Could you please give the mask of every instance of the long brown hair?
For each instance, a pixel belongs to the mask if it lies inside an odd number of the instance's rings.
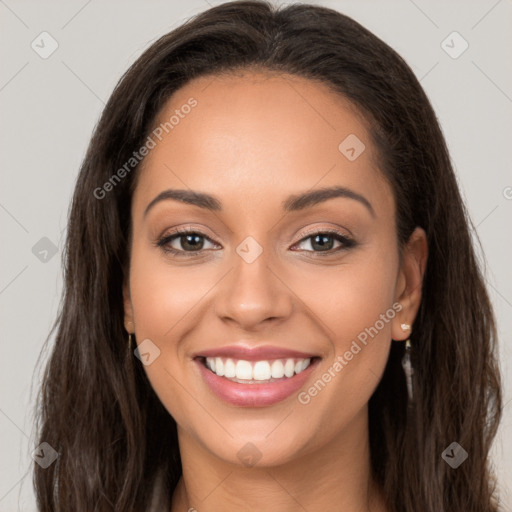
[[[122,285],[128,270],[131,201],[138,165],[114,184],[104,198],[94,194],[123,166],[144,143],[160,110],[174,92],[193,78],[252,68],[282,72],[320,81],[352,103],[363,114],[380,155],[379,167],[392,185],[397,210],[396,229],[402,246],[417,225],[427,233],[429,251],[421,306],[413,328],[415,406],[407,408],[407,396],[400,359],[404,345],[392,348],[385,373],[369,404],[371,457],[374,478],[382,485],[390,510],[413,512],[496,512],[488,453],[500,419],[502,404],[499,370],[495,356],[496,327],[492,309],[471,241],[470,221],[460,195],[443,134],[428,99],[410,68],[390,47],[351,18],[326,8],[301,3],[278,8],[264,1],[229,2],[207,10],[156,41],[127,71],[113,91],[95,130],[78,177],[70,211],[65,252],[65,286],[59,314],[51,333],[55,333],[55,342],[45,371],[37,408],[38,442],[48,442],[60,455],[46,470],[34,463],[34,480],[39,510],[75,512],[149,510],[154,489],[161,483],[161,507],[167,506],[182,472],[175,422],[157,398],[138,359],[129,351],[123,321]],[[458,442],[469,455],[469,460],[453,470],[441,455],[452,442]]]

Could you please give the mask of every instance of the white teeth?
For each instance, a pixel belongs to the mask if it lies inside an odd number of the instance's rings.
[[[236,377],[236,371],[234,361],[231,359],[227,359],[224,366],[224,376],[228,378],[232,378]]]
[[[223,376],[224,374],[224,365],[223,361],[220,357],[216,357],[218,358],[215,358],[215,373],[219,376]]]
[[[236,364],[236,378],[238,379],[251,380],[253,377],[253,370],[250,362],[248,361],[243,360],[239,360]]]
[[[296,359],[290,358],[283,360],[266,361],[266,360],[251,362],[244,360],[224,359],[220,357],[206,357],[206,366],[213,372],[219,376],[237,380],[248,381],[267,381],[271,379],[280,379],[284,377],[289,378],[304,371],[311,363],[311,358],[301,359]]]
[[[282,378],[284,375],[284,366],[282,362],[283,361],[277,360],[272,363],[271,372],[271,374],[272,378]]]
[[[269,380],[271,377],[271,373],[270,364],[266,361],[259,361],[255,363],[253,370],[253,376],[254,380]]]
[[[287,359],[285,364],[284,367],[284,372],[286,377],[292,377],[294,374],[295,367],[294,360],[292,359]]]

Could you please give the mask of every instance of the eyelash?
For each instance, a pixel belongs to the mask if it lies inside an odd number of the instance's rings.
[[[201,255],[204,249],[197,251],[187,251],[175,249],[167,246],[175,239],[184,236],[194,234],[206,239],[214,244],[216,243],[203,233],[192,228],[184,228],[179,230],[174,231],[170,234],[166,235],[158,240],[155,245],[160,248],[166,253],[172,254],[178,257],[192,258]],[[305,252],[311,252],[321,257],[329,256],[335,253],[355,247],[358,244],[352,239],[335,230],[326,229],[307,233],[295,246],[317,235],[333,235],[336,240],[342,243],[340,247],[326,251],[314,251],[308,250]]]

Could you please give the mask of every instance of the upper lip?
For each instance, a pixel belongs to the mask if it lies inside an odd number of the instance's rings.
[[[241,360],[254,361],[276,359],[284,359],[293,358],[304,359],[318,357],[313,354],[307,353],[275,346],[263,346],[248,348],[250,347],[239,345],[232,345],[200,351],[193,356],[194,358],[205,357],[223,357]]]

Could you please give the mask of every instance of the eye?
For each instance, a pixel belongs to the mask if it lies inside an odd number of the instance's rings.
[[[177,256],[192,257],[201,255],[205,249],[205,241],[212,244],[214,247],[218,245],[202,232],[189,228],[183,228],[161,238],[156,243],[163,251]],[[313,253],[317,256],[327,256],[355,246],[356,242],[345,235],[335,230],[325,230],[313,232],[305,237],[297,244],[294,247],[309,243],[311,249],[298,249]],[[336,249],[332,247],[337,241],[339,245]]]
[[[297,245],[308,244],[313,250],[305,249],[308,252],[312,252],[316,253],[320,256],[328,255],[347,249],[356,245],[355,241],[335,230],[324,230],[315,232],[302,239]],[[335,242],[340,244],[337,248],[333,249]]]
[[[162,237],[156,244],[159,247],[166,252],[174,254],[178,256],[194,256],[194,253],[202,252],[204,248],[204,240],[216,245],[211,239],[201,232],[188,228],[183,229],[174,231],[174,233]]]

